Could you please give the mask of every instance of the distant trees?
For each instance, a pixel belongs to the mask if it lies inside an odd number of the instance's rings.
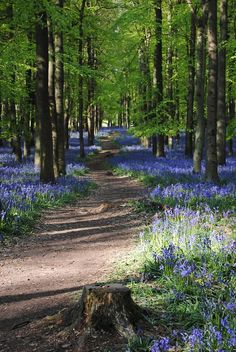
[[[65,174],[65,151],[68,146],[68,136],[70,129],[78,130],[80,135],[80,157],[84,157],[84,131],[88,131],[88,144],[93,145],[95,129],[99,129],[104,119],[110,124],[130,126],[146,145],[152,145],[153,153],[158,157],[164,157],[166,147],[178,142],[179,133],[185,131],[185,155],[193,158],[193,171],[200,174],[203,159],[206,155],[206,180],[218,181],[217,168],[226,162],[226,155],[233,153],[232,138],[235,134],[236,67],[235,62],[236,41],[235,36],[236,11],[233,0],[142,0],[114,1],[80,0],[72,2],[61,0],[30,2],[26,8],[23,0],[9,0],[1,3],[0,8],[0,107],[1,117],[0,121],[1,143],[5,139],[9,141],[19,162],[30,155],[31,146],[35,147],[35,164],[40,167],[41,179],[45,183]],[[218,11],[219,19],[214,18]]]

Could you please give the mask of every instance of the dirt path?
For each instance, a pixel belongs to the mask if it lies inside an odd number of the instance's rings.
[[[143,221],[140,215],[135,214],[127,204],[127,201],[143,197],[145,191],[138,183],[127,178],[110,175],[104,167],[104,162],[108,156],[117,152],[110,141],[103,141],[103,151],[87,165],[91,170],[89,177],[97,183],[98,187],[87,199],[79,200],[76,204],[55,210],[47,211],[42,218],[35,235],[22,241],[18,245],[0,252],[0,352],[58,351],[54,348],[50,349],[42,348],[44,342],[36,343],[29,333],[31,322],[50,314],[54,314],[69,304],[73,295],[85,284],[97,282],[104,280],[106,274],[110,272],[112,264],[118,255],[128,253],[134,242],[134,237]],[[66,347],[61,347],[61,351],[71,351]],[[21,328],[21,324],[27,324],[27,328]]]

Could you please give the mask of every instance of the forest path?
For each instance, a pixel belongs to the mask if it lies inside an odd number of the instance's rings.
[[[101,282],[111,270],[112,264],[118,256],[129,252],[134,242],[134,236],[144,221],[141,215],[137,214],[127,205],[128,201],[144,197],[145,190],[139,183],[126,177],[120,177],[110,174],[104,164],[109,156],[118,152],[117,146],[109,139],[103,139],[102,144],[102,151],[86,164],[91,170],[89,176],[99,186],[87,198],[78,200],[76,204],[45,211],[34,235],[22,240],[18,244],[0,252],[0,352],[9,352],[48,351],[48,335],[35,337],[36,332],[30,333],[30,322],[54,313],[67,306],[71,301],[71,297],[85,284]],[[71,351],[63,348],[59,351]],[[53,347],[50,351],[58,351]],[[25,328],[20,327],[27,324]]]

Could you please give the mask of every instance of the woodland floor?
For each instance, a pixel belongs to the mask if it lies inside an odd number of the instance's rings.
[[[131,200],[142,198],[146,190],[137,182],[125,177],[114,176],[107,171],[105,164],[108,157],[118,152],[114,144],[108,140],[103,140],[102,145],[102,151],[86,164],[90,169],[89,177],[96,182],[98,188],[93,191],[88,198],[78,200],[76,203],[62,208],[45,211],[36,227],[35,234],[20,240],[16,245],[0,250],[0,352],[47,352],[74,351],[73,342],[59,325],[55,324],[55,319],[49,317],[70,306],[83,285],[99,282],[106,280],[106,275],[112,271],[112,266],[119,256],[127,254],[134,244],[134,236],[144,221],[143,217],[135,213],[127,203]],[[102,339],[93,345],[88,344],[86,351],[112,351],[101,347]],[[122,351],[118,348],[113,350]]]

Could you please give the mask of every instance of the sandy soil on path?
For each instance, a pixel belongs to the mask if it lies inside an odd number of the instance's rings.
[[[32,321],[57,312],[70,304],[72,296],[85,284],[101,282],[111,270],[112,264],[120,254],[126,254],[134,244],[134,236],[138,231],[144,220],[140,215],[135,214],[126,202],[145,196],[145,191],[137,182],[125,177],[112,176],[105,168],[104,163],[108,156],[117,152],[109,141],[103,141],[103,151],[87,165],[91,170],[89,177],[97,183],[98,187],[88,198],[80,200],[75,204],[59,209],[47,211],[43,215],[34,235],[21,241],[16,245],[0,251],[0,352],[59,351],[54,348],[45,348],[42,341],[35,342],[34,336],[30,336],[29,332]],[[27,324],[27,332],[22,335],[21,330],[26,328],[20,327]],[[66,345],[61,347],[61,351],[70,351]]]

